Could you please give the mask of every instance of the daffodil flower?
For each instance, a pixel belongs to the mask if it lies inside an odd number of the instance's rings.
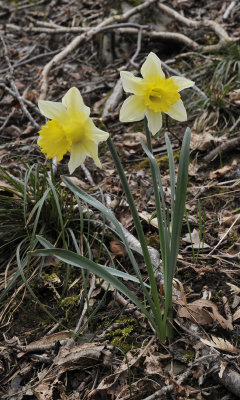
[[[186,110],[180,96],[179,92],[184,89],[193,86],[194,82],[183,77],[175,76],[168,78],[166,78],[162,70],[160,59],[152,51],[147,57],[141,68],[141,73],[143,78],[135,77],[132,73],[125,71],[120,72],[124,91],[134,94],[125,99],[120,111],[120,122],[132,122],[142,120],[146,115],[149,129],[154,136],[162,127],[162,113],[165,113],[174,119],[179,121],[183,121],[187,120],[187,115]]]
[[[86,156],[92,157],[96,165],[101,169],[101,163],[98,156],[98,143],[107,140],[109,134],[97,128],[90,117],[90,108],[85,105],[78,89],[73,87],[66,93],[61,102],[44,101],[40,100],[38,104],[40,110],[43,115],[50,120],[46,122],[46,125],[41,127],[39,134],[40,136],[38,142],[42,152],[45,153],[48,159],[56,157],[57,161],[61,161],[65,153],[71,152],[68,166],[71,175],[77,167],[84,163]]]

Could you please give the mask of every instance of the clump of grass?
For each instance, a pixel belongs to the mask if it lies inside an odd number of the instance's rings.
[[[215,126],[220,131],[224,131],[230,127],[235,122],[238,115],[238,110],[237,105],[230,101],[229,94],[239,87],[240,79],[240,47],[238,43],[234,43],[226,46],[214,53],[207,55],[196,55],[194,58],[195,61],[192,67],[192,78],[196,83],[206,94],[206,98],[196,94],[189,103],[188,109],[193,116],[201,115],[195,121],[194,128],[200,132],[205,128]]]
[[[45,165],[37,164],[30,165],[22,161],[21,173],[19,177],[14,176],[6,169],[0,166],[0,271],[5,272],[5,288],[0,295],[2,309],[10,309],[17,305],[10,299],[16,288],[27,289],[31,296],[33,301],[38,304],[51,319],[56,319],[41,302],[38,296],[38,287],[35,281],[43,278],[46,271],[43,257],[32,257],[30,252],[40,246],[36,235],[42,235],[60,247],[66,249],[73,249],[80,254],[84,254],[91,259],[97,258],[97,263],[104,252],[104,257],[110,259],[110,265],[114,266],[114,262],[104,242],[105,222],[92,220],[87,207],[77,199],[49,173]],[[69,294],[70,281],[72,268],[67,264],[63,264],[61,274],[61,300],[68,296],[74,296],[74,291]],[[89,273],[81,269],[80,276],[83,295],[79,299],[79,308],[83,306],[89,283]],[[56,308],[60,307],[61,301],[55,303]]]

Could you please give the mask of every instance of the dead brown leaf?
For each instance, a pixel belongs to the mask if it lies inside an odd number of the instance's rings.
[[[227,210],[223,210],[222,212],[221,225],[224,227],[230,227],[236,219],[238,215],[239,214],[234,214],[231,212]]]
[[[228,341],[219,337],[212,336],[212,340],[202,339],[203,338],[199,339],[205,344],[211,347],[226,351],[231,353],[238,354],[239,352],[239,350],[235,347]]]
[[[214,171],[211,171],[209,175],[210,177],[210,179],[216,179],[222,176],[223,176],[232,170],[232,166],[228,165],[225,165],[225,166],[221,168]]]
[[[233,319],[234,321],[240,318],[240,306],[235,312],[233,315]]]
[[[93,365],[101,359],[104,365],[110,365],[111,353],[110,348],[108,348],[104,345],[101,345],[97,343],[85,343],[80,345],[79,345],[72,348],[68,348],[67,346],[62,347],[54,361],[54,364],[59,366],[75,364],[77,361],[78,365],[81,365],[85,367],[88,365]]]
[[[190,147],[192,150],[200,150],[202,151],[209,150],[217,141],[216,137],[213,136],[210,131],[205,131],[202,133],[196,133],[192,132],[191,134],[191,138]]]
[[[209,300],[200,299],[190,303],[186,306],[184,302],[178,301],[177,302],[180,306],[179,305],[178,313],[179,317],[184,317],[189,319],[193,322],[197,323],[201,325],[206,325],[210,324],[214,321],[216,321],[225,329],[233,330],[233,327],[231,321],[223,317],[219,312],[217,307],[214,303]]]
[[[88,184],[82,180],[76,177],[72,176],[68,177],[69,180],[71,180],[71,182],[82,189],[89,189],[89,184]],[[63,182],[62,181],[61,186],[66,187],[65,183]]]
[[[123,244],[120,242],[116,240],[114,240],[110,242],[110,250],[114,256],[120,256],[125,257],[127,253],[125,248]]]
[[[191,237],[189,233],[188,233],[181,239],[185,242],[190,243],[192,244],[189,246],[187,246],[187,248],[191,248],[193,246],[194,249],[200,249],[207,248],[211,247],[209,245],[205,243],[200,240],[200,236],[198,230],[194,228],[192,234],[191,232]]]
[[[229,93],[229,100],[232,104],[233,103],[237,105],[240,105],[240,89],[237,89]]]
[[[143,211],[139,213],[139,215],[140,217],[151,225],[155,227],[156,228],[158,228],[158,224],[156,216],[155,218],[152,218],[152,214],[149,213],[145,211]]]

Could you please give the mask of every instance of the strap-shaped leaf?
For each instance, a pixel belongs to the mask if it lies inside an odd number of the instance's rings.
[[[156,324],[151,315],[143,305],[131,291],[115,276],[110,273],[107,269],[107,267],[104,267],[84,257],[70,251],[62,249],[49,248],[47,249],[42,249],[31,252],[32,255],[43,256],[53,255],[62,261],[71,265],[86,269],[87,270],[103,279],[123,294],[137,306],[149,320],[154,327],[156,327]],[[116,270],[111,269],[112,272]]]

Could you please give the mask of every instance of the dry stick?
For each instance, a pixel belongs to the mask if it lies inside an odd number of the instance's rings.
[[[215,148],[204,157],[204,161],[205,161],[208,163],[214,160],[215,160],[218,155],[223,153],[235,148],[240,145],[240,138],[238,137],[233,139],[232,139],[225,142],[221,144]]]
[[[116,21],[119,22],[126,20],[136,13],[137,13],[148,7],[157,0],[148,0],[143,3],[133,8],[122,15],[118,15],[112,16],[104,20],[100,24],[95,27],[91,28],[86,32],[83,33],[72,40],[62,51],[52,58],[53,59],[44,66],[42,73],[42,85],[41,90],[40,99],[45,99],[47,94],[48,84],[47,80],[49,72],[53,66],[57,64],[78,46],[82,42],[93,37],[96,32],[108,25]]]
[[[222,26],[214,21],[205,19],[201,21],[195,21],[191,19],[187,18],[183,16],[179,13],[171,8],[160,2],[158,2],[158,8],[175,19],[190,27],[193,27],[197,29],[203,26],[210,27],[217,35],[222,42],[233,41],[233,40],[227,33]]]
[[[88,309],[88,302],[90,300],[93,290],[95,289],[96,279],[95,275],[92,275],[91,285],[90,286],[89,291],[87,297],[88,295],[88,301],[86,300],[85,304],[84,305],[83,310],[78,322],[74,331],[74,333],[76,333],[78,332],[80,328],[85,315]]]
[[[235,224],[236,224],[240,217],[240,214],[238,214],[238,215],[230,227],[225,233],[218,243],[217,244],[206,256],[207,257],[213,253],[222,242],[231,230]]]
[[[30,107],[37,113],[41,116],[42,116],[42,115],[37,107],[30,101],[26,99],[22,98],[23,102],[28,106]],[[0,83],[0,87],[6,90],[12,97],[17,98],[17,96],[15,92],[6,85],[4,83]]]
[[[232,1],[227,8],[222,18],[223,18],[223,20],[227,19],[232,11],[236,4],[236,1]]]
[[[137,57],[141,49],[142,34],[143,28],[144,27],[140,27],[138,31],[137,46],[136,50],[134,54],[131,58],[130,60],[130,64],[131,64],[136,67],[139,65],[133,61],[137,58]]]
[[[8,52],[7,47],[4,40],[3,36],[0,33],[0,37],[3,45],[4,56],[9,68],[10,72],[10,74],[6,77],[10,83],[11,86],[20,105],[22,109],[22,110],[27,117],[35,128],[38,130],[42,129],[41,128],[39,124],[35,122],[35,121],[25,106],[22,98],[20,95],[18,90],[12,77],[13,71],[13,69],[10,60],[8,56]]]
[[[192,367],[189,367],[184,373],[180,375],[175,384],[176,385],[172,384],[165,386],[151,395],[144,399],[145,400],[158,400],[160,399],[162,395],[164,395],[168,393],[174,389],[175,385],[180,386],[192,373]]]
[[[8,124],[9,121],[13,115],[15,111],[13,108],[9,114],[0,128],[0,132],[2,132],[7,124]]]
[[[44,57],[50,56],[54,55],[59,52],[59,48],[58,50],[56,50],[40,54],[37,55],[30,58],[26,58],[25,60],[25,57],[14,64],[12,66],[13,69],[16,69],[18,67],[37,60],[38,59],[42,59]],[[0,69],[0,74],[5,72],[8,71],[9,68],[5,68],[1,70]]]
[[[83,163],[81,166],[81,168],[83,171],[87,179],[91,186],[96,186],[96,184],[94,182],[90,172],[89,171]]]

